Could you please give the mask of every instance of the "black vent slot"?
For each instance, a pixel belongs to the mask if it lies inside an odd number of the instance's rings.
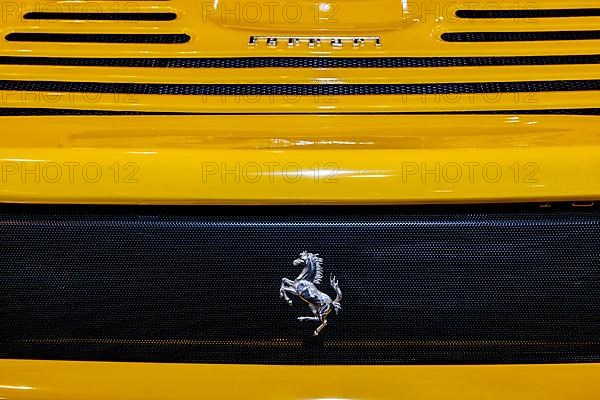
[[[251,96],[279,96],[294,95],[303,96],[326,95],[334,96],[357,95],[413,95],[424,94],[499,93],[539,92],[562,91],[589,91],[600,90],[600,80],[523,81],[513,82],[442,83],[410,84],[255,84],[163,84],[129,83],[74,82],[54,81],[26,81],[0,80],[0,90],[42,91],[57,92],[73,92],[176,95],[234,96],[246,95]]]
[[[369,58],[277,57],[203,58],[96,58],[74,57],[36,57],[0,56],[0,65],[41,65],[66,66],[121,67],[166,68],[341,68],[433,68],[487,66],[563,65],[590,64],[600,64],[600,54],[590,55],[559,55],[537,56],[504,56],[482,57],[381,57]]]
[[[146,44],[179,44],[189,42],[190,36],[186,34],[79,34],[57,33],[11,33],[6,36],[6,40],[10,41],[27,42],[53,42],[76,43],[114,43],[125,44],[129,43]]]
[[[146,13],[142,12],[136,13],[80,13],[70,12],[66,13],[62,12],[29,12],[24,15],[24,19],[33,20],[79,20],[102,21],[171,21],[177,19],[177,14],[173,13]]]
[[[598,207],[576,208],[554,204],[550,209],[524,204],[482,206],[277,208],[146,207],[1,206],[0,214],[0,358],[27,359],[274,364],[472,364],[600,362],[600,211]],[[291,263],[304,249],[321,255],[326,278],[318,288],[334,297],[328,275],[336,275],[343,294],[340,315],[329,315],[329,324],[319,336],[313,337],[316,322],[298,321],[297,317],[311,314],[307,305],[294,296],[292,308],[279,295],[281,279],[297,277],[301,269]]]
[[[596,17],[600,16],[600,8],[583,8],[579,9],[532,9],[510,10],[460,10],[456,11],[456,16],[460,18],[473,19],[505,19],[550,18],[590,17]]]
[[[98,110],[78,109],[28,108],[22,107],[24,108],[0,108],[0,116],[83,116],[96,115],[101,116],[124,115],[128,115],[132,116],[139,115],[192,115],[193,113],[162,112],[140,111],[114,110]]]
[[[447,42],[485,42],[540,41],[564,41],[587,40],[595,40],[600,39],[600,30],[591,30],[589,31],[543,31],[521,32],[461,32],[443,33],[440,37]]]

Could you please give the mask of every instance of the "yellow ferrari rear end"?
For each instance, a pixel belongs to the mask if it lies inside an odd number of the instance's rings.
[[[596,0],[546,0],[542,2],[419,0],[256,1],[252,0],[29,1],[3,1],[0,38],[0,399],[373,399],[600,399],[600,177],[600,3]]]

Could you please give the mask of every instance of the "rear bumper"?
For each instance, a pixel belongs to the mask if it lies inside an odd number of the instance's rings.
[[[240,399],[279,399],[284,400],[307,399],[361,399],[382,400],[403,398],[412,399],[503,400],[508,398],[516,400],[573,400],[597,399],[600,384],[597,378],[600,373],[600,364],[576,365],[466,366],[407,367],[314,367],[198,365],[18,361],[5,360],[0,362],[0,396],[11,399],[73,400],[78,399],[151,400],[186,399],[190,398],[219,400]]]

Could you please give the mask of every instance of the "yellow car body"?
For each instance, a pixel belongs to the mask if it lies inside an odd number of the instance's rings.
[[[458,18],[455,11],[467,8],[489,10],[600,9],[598,0],[545,0],[537,3],[508,1],[486,2],[361,0],[258,2],[249,0],[202,2],[190,0],[150,1],[2,1],[0,57],[0,127],[1,203],[78,204],[209,205],[388,204],[567,202],[584,207],[600,199],[600,70],[597,60],[600,39],[524,41],[460,42],[443,40],[444,34],[467,32],[599,32],[600,15],[540,18]],[[489,399],[600,399],[600,364],[443,366],[297,366],[124,363],[64,361],[0,360],[0,399],[277,399],[286,400]],[[172,43],[120,43],[50,39],[48,35],[172,35]],[[165,21],[95,20],[88,13],[165,13]],[[509,61],[511,57],[575,56],[589,60],[584,62]],[[402,94],[360,93],[365,85],[395,85]],[[518,87],[457,93],[461,86],[445,89],[445,85],[488,85]],[[418,58],[399,68],[368,63],[381,58]],[[321,64],[314,59],[362,59],[364,66]],[[529,91],[522,82],[563,82],[554,88]],[[298,87],[349,87],[350,94],[328,90],[307,93]],[[479,58],[482,65],[460,65],[441,58]],[[47,19],[52,13],[85,13],[77,18]],[[174,59],[175,66],[152,66],[155,59]],[[209,60],[203,68],[175,60]],[[281,92],[264,91],[261,85],[281,86]],[[508,65],[495,65],[494,57],[506,57]],[[241,89],[220,92],[220,84]],[[120,65],[117,59],[139,60]],[[288,67],[273,59],[288,60]]]

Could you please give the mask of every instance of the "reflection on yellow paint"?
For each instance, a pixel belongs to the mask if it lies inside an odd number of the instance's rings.
[[[28,386],[16,386],[4,385],[0,385],[0,389],[17,390],[32,390],[35,388]]]

